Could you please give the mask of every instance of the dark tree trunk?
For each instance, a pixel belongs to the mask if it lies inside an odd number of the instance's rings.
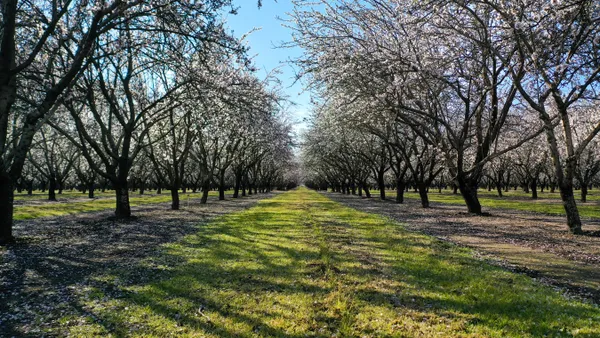
[[[498,197],[503,197],[503,195],[502,184],[498,182],[496,184],[496,188],[498,193]]]
[[[381,169],[378,173],[378,178],[377,176],[378,182],[378,186],[380,193],[380,198],[381,200],[385,200],[386,199],[385,190],[385,185],[384,176],[385,172],[382,170]]]
[[[570,230],[574,234],[582,234],[581,224],[582,224],[576,203],[573,191],[573,186],[567,183],[560,186],[560,193],[564,208],[566,212],[567,218],[567,224]]]
[[[171,209],[174,210],[178,210],[180,209],[180,205],[179,190],[177,186],[174,186],[171,190],[171,196],[172,200]]]
[[[31,196],[33,192],[33,181],[29,181],[28,183],[27,181],[27,195]]]
[[[363,186],[362,184],[358,186],[358,196],[361,197],[363,196]]]
[[[235,184],[233,198],[238,198],[239,196],[239,192],[241,184],[241,175],[236,175],[235,182]]]
[[[201,204],[206,204],[207,202],[208,197],[210,188],[210,180],[205,180],[202,185],[202,191]]]
[[[458,184],[463,198],[467,206],[469,213],[480,215],[482,214],[482,210],[480,202],[477,195],[477,184],[469,182],[459,181]]]
[[[457,184],[453,184],[453,194],[456,194],[454,195],[458,194],[458,186]]]
[[[144,195],[145,189],[145,183],[143,180],[141,183],[140,181],[139,191],[139,195]]]
[[[131,209],[129,199],[129,195],[128,182],[125,180],[115,184],[116,201],[116,205],[115,216],[119,219],[127,218],[131,217]]]
[[[49,179],[48,196],[48,200],[51,201],[56,201],[56,192],[55,192],[57,184],[56,183],[56,179],[52,177]]]
[[[430,205],[428,197],[427,186],[425,183],[418,183],[417,186],[421,202],[423,208],[429,208]]]
[[[532,195],[532,199],[538,199],[537,182],[537,180],[533,179],[530,183],[530,187]]]
[[[219,187],[219,200],[225,200],[225,190],[224,183],[221,183]]]
[[[368,186],[365,186],[364,188],[365,194],[367,198],[371,198],[371,194]]]
[[[396,203],[402,204],[404,201],[404,196],[405,184],[403,180],[399,179],[397,180],[396,195]]]
[[[162,194],[162,188],[160,185],[157,189],[156,195],[157,194],[158,195]]]
[[[0,246],[14,242],[14,238],[12,234],[13,218],[13,210],[14,194],[12,182],[7,174],[0,173]]]
[[[94,183],[92,182],[90,183],[88,183],[88,198],[94,198],[94,188],[95,190]]]
[[[581,201],[582,203],[586,203],[587,201],[588,190],[588,186],[586,184],[582,184],[581,189]]]

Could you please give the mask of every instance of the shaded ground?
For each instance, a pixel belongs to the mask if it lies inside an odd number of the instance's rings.
[[[197,228],[195,232],[168,244],[132,264],[122,263],[123,254],[118,252],[104,260],[107,266],[81,282],[67,286],[70,303],[76,308],[53,321],[32,323],[29,328],[61,336],[94,337],[374,337],[597,337],[600,333],[600,307],[568,297],[523,275],[512,273],[473,256],[473,251],[406,229],[396,221],[342,206],[313,191],[302,188],[258,203],[255,207],[219,217]],[[60,312],[62,308],[46,302],[49,311]]]
[[[596,220],[585,221],[586,236],[575,236],[568,233],[564,217],[515,210],[499,209],[489,209],[491,216],[473,216],[466,213],[466,207],[458,205],[433,203],[430,209],[421,209],[419,201],[410,199],[400,206],[392,201],[381,201],[376,198],[368,199],[335,193],[326,193],[331,199],[360,210],[380,214],[405,223],[407,228],[415,230],[446,240],[477,249],[481,253],[516,271],[520,271],[554,285],[566,288],[576,294],[600,303],[600,221]]]
[[[188,234],[196,232],[203,224],[217,216],[248,208],[260,199],[272,196],[272,194],[262,194],[235,200],[217,201],[215,197],[211,197],[208,204],[202,205],[196,200],[184,201],[181,211],[170,211],[165,203],[134,207],[133,211],[136,216],[133,220],[122,222],[111,220],[112,210],[78,214],[47,219],[17,221],[15,225],[15,235],[18,239],[17,244],[0,249],[0,336],[39,336],[44,327],[56,327],[60,319],[70,315],[80,315],[85,312],[74,293],[83,287],[94,285],[106,290],[109,295],[119,298],[119,293],[108,284],[104,285],[93,278],[121,269],[128,269],[134,272],[139,262],[146,257],[156,254],[160,244],[175,241]],[[150,273],[137,276],[138,280],[147,280],[153,278]]]

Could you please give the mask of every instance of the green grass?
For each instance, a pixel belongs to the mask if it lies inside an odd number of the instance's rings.
[[[36,190],[32,192],[32,195],[28,195],[26,191],[22,191],[21,193],[15,192],[14,200],[18,201],[43,200],[45,200],[48,198],[48,191],[43,192],[40,190]],[[80,191],[72,190],[64,190],[61,195],[56,191],[57,198],[87,198],[88,194]],[[108,197],[114,196],[114,191],[108,191],[102,192],[101,190],[97,190],[94,192],[95,198]]]
[[[95,286],[79,290],[78,297],[85,314],[78,318],[66,317],[61,320],[63,330],[74,336],[205,337],[304,337],[308,336],[323,337],[541,337],[600,337],[600,309],[596,306],[567,298],[525,276],[511,273],[474,258],[471,251],[407,231],[399,224],[385,218],[344,207],[315,192],[302,188],[262,202],[257,206],[246,211],[223,216],[199,228],[197,233],[162,248],[161,254],[125,271],[116,269],[96,278]]]
[[[530,195],[518,191],[516,192],[512,191],[502,198],[496,196],[491,192],[480,190],[478,194],[480,202],[483,207],[492,208],[509,209],[526,211],[556,215],[565,215],[565,211],[561,203],[558,193],[549,193],[540,194],[540,198],[537,200],[530,199]],[[449,204],[466,205],[460,193],[454,194],[449,190],[443,190],[441,194],[436,190],[431,189],[428,196],[430,201]],[[600,207],[595,203],[589,203],[587,204],[579,202],[578,207],[581,216],[591,218],[600,218]],[[405,198],[412,199],[420,199],[418,194],[411,191],[404,194]],[[395,191],[386,191],[386,198],[393,200],[396,195]],[[599,200],[597,195],[591,195],[588,200],[592,202]],[[378,190],[372,192],[374,198],[378,198]],[[551,199],[555,201],[548,201]]]
[[[41,204],[31,205],[17,205],[14,209],[14,220],[23,220],[44,217],[53,217],[79,213],[86,212],[100,211],[115,208],[115,199],[114,194],[111,194],[112,198],[92,199],[88,200],[65,202],[54,202],[46,201]],[[171,201],[171,196],[169,190],[160,195],[138,195],[134,193],[130,194],[130,203],[131,207],[151,204],[166,203]],[[180,200],[184,206],[187,199],[196,199],[201,197],[201,193],[180,193]],[[210,191],[208,196],[218,196],[218,191]],[[232,191],[226,191],[226,194],[230,194]]]

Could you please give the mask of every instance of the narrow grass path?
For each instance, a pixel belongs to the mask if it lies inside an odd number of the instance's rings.
[[[596,306],[569,299],[527,277],[501,270],[473,257],[471,251],[404,230],[402,226],[382,217],[357,211],[338,204],[317,193],[302,188],[259,203],[249,210],[221,217],[179,242],[164,246],[161,255],[145,260],[142,265],[124,271],[116,270],[97,277],[98,283],[113,285],[118,298],[89,286],[76,292],[81,308],[88,315],[80,318],[63,317],[61,331],[77,336],[128,336],[259,337],[266,336],[299,337],[311,336],[322,337],[383,337],[387,336],[500,337],[513,336],[600,337],[600,310]],[[152,282],[139,282],[136,275],[154,275]]]
[[[54,217],[75,214],[85,212],[90,212],[106,210],[115,208],[115,198],[112,194],[108,198],[103,194],[103,198],[95,199],[87,199],[64,202],[38,201],[38,204],[30,205],[16,205],[14,209],[14,220],[25,220],[43,217]],[[165,194],[155,195],[130,196],[130,205],[133,207],[145,205],[171,202],[171,196],[169,190]],[[188,199],[201,199],[201,193],[180,193],[180,200],[183,206]],[[214,191],[210,191],[208,196],[217,196],[218,192]],[[226,191],[228,195],[232,191]],[[71,193],[68,197],[74,197]]]

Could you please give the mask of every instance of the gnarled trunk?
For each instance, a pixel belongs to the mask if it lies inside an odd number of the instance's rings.
[[[477,192],[477,188],[478,188],[476,183],[468,182],[462,180],[458,180],[458,186],[460,190],[462,196],[468,209],[469,213],[480,215],[482,214],[482,210],[480,202],[478,198]]]

